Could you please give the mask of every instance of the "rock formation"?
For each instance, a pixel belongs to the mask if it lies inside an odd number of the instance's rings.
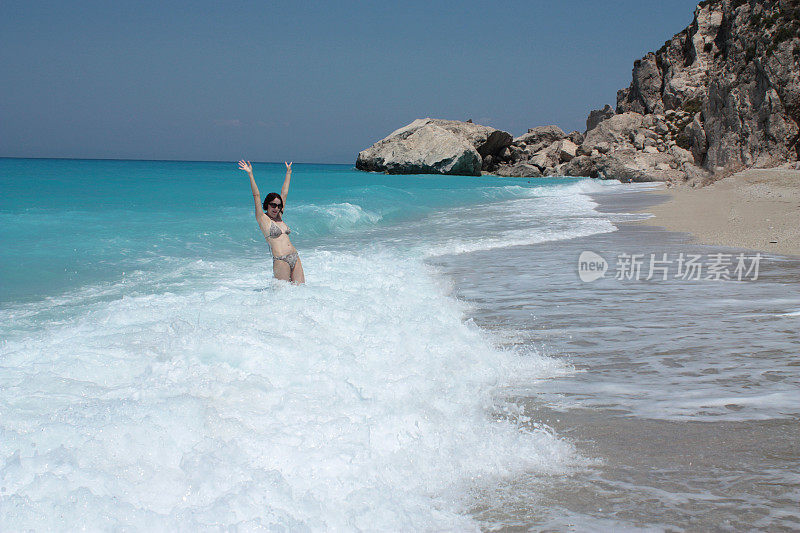
[[[631,112],[602,117],[584,136],[578,132],[567,134],[554,126],[535,127],[528,133],[514,139],[510,147],[501,154],[493,171],[501,176],[555,176],[559,175],[615,178],[626,181],[680,180],[693,171],[689,169],[693,162],[692,154],[667,140],[670,130],[667,120],[657,120],[653,117]]]
[[[664,116],[667,111],[684,111],[690,120],[681,123],[676,138],[678,145],[692,151],[696,163],[711,172],[726,167],[774,166],[797,159],[800,154],[798,143],[800,115],[800,0],[747,1],[739,0],[711,0],[698,4],[692,24],[666,42],[662,48],[634,63],[631,87],[617,92],[617,113],[634,112]]]
[[[560,175],[616,178],[625,181],[660,181],[700,183],[721,174],[746,167],[769,167],[800,159],[800,0],[703,0],[696,8],[692,24],[668,40],[661,49],[634,62],[631,86],[618,92],[616,111],[609,106],[591,112],[586,122],[587,131],[566,133],[556,126],[537,127],[514,139],[508,133],[471,123],[426,119],[417,120],[359,154],[356,168],[393,172],[427,172],[476,175],[482,170],[505,176],[543,176]]]
[[[426,118],[415,120],[410,124],[393,132],[385,138],[359,153],[355,167],[361,170],[384,172],[392,174],[443,174],[480,175],[482,168],[488,167],[501,151],[507,148],[512,141],[512,137],[509,133],[489,127],[466,122]]]
[[[561,145],[544,146],[533,142],[525,135],[515,139],[507,158],[496,161],[495,171],[501,175],[515,175],[532,163],[543,175],[584,175],[638,181],[658,180],[701,183],[713,175],[745,167],[770,167],[800,158],[799,134],[800,113],[800,0],[705,0],[696,8],[692,24],[668,40],[661,49],[635,62],[630,86],[618,92],[616,111],[609,106],[589,113],[585,137],[573,157],[562,152]],[[563,143],[566,135],[547,138],[552,143]]]

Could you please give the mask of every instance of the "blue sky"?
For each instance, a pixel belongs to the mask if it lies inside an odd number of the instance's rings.
[[[696,2],[686,0],[595,2],[588,1],[462,2],[156,2],[49,2],[2,0],[0,12],[0,156],[204,160],[234,160],[354,163],[357,153],[394,130],[422,116],[476,121],[519,135],[534,126],[550,124],[583,131],[589,110],[615,103],[616,91],[629,85],[633,61],[658,47],[691,22]]]

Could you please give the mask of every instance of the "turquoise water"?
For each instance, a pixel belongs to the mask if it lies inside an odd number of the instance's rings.
[[[481,526],[470,510],[501,498],[502,487],[521,479],[569,472],[584,461],[570,444],[545,427],[531,423],[509,392],[532,394],[540,380],[570,372],[569,363],[541,355],[532,345],[505,349],[501,338],[467,320],[467,305],[453,296],[451,281],[430,258],[594,235],[616,229],[586,193],[620,186],[572,178],[531,180],[489,177],[391,176],[358,172],[348,166],[296,164],[284,216],[303,263],[307,284],[298,287],[273,279],[269,249],[256,224],[248,177],[233,163],[0,159],[0,239],[3,245],[0,272],[0,530],[73,530],[88,524],[91,529],[172,530],[406,531],[435,530],[477,531]],[[253,165],[262,196],[281,187],[285,169],[282,163]],[[505,266],[489,257],[470,267],[498,277]],[[495,290],[515,293],[500,279]],[[544,287],[543,277],[529,280]]]
[[[253,208],[247,176],[234,163],[135,161],[0,159],[0,238],[4,251],[0,260],[0,302],[33,300],[99,281],[119,279],[125,271],[154,268],[168,258],[218,258],[270,254],[253,220]],[[437,176],[394,176],[360,172],[347,165],[295,165],[285,218],[292,229],[292,242],[300,249],[322,245],[333,239],[346,239],[361,228],[386,226],[421,217],[441,209],[520,197],[521,191],[508,185],[529,186],[528,179]],[[285,171],[283,163],[254,163],[254,170],[262,196],[281,188]],[[536,181],[539,186],[564,182],[564,178]]]
[[[636,186],[574,178],[516,179],[491,177],[395,176],[357,172],[347,165],[296,165],[285,213],[308,280],[302,287],[273,279],[269,249],[255,222],[248,178],[235,163],[0,159],[0,501],[0,530],[285,531],[479,531],[506,527],[593,530],[683,527],[687,520],[711,530],[724,521],[737,529],[797,525],[795,506],[796,430],[797,408],[797,262],[769,256],[758,282],[627,282],[609,278],[582,284],[574,264],[584,249],[603,253],[712,252],[686,243],[683,236],[614,225],[641,215],[606,212],[595,202],[623,198]],[[281,188],[284,164],[256,164],[255,173],[262,195]],[[662,438],[691,432],[703,425],[695,442]]]

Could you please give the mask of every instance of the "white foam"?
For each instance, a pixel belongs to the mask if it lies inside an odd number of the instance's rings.
[[[307,286],[293,287],[274,280],[261,260],[177,263],[170,272],[138,273],[138,281],[102,286],[94,299],[84,288],[77,310],[66,302],[39,302],[38,330],[12,330],[3,342],[0,381],[0,475],[2,479],[2,529],[58,529],[85,526],[101,529],[281,528],[291,530],[478,530],[477,525],[466,513],[471,486],[491,487],[499,479],[526,473],[560,472],[575,460],[573,449],[544,428],[526,429],[520,416],[497,419],[488,414],[504,406],[503,390],[564,372],[566,367],[552,359],[500,350],[487,334],[463,319],[463,308],[419,260],[379,250],[357,254],[322,252],[302,254],[306,270],[314,273]]]
[[[356,204],[345,202],[325,204],[299,204],[294,207],[293,215],[304,220],[306,226],[317,226],[319,233],[337,232],[364,225],[374,225],[380,221],[381,215],[369,211]],[[304,229],[296,230],[305,233],[310,233],[310,227]]]
[[[510,197],[530,198],[547,196],[564,197],[577,194],[588,194],[606,192],[623,192],[635,188],[644,188],[640,186],[648,184],[623,184],[616,180],[607,180],[587,179],[564,178],[564,183],[549,183],[545,185],[537,185],[535,180],[530,181],[534,186],[512,185],[496,186],[487,188],[482,191],[485,197],[500,199]]]
[[[479,206],[473,206],[430,216],[424,221],[427,233],[423,249],[424,254],[430,257],[512,246],[528,245],[616,231],[616,226],[604,215],[596,211],[597,204],[584,192],[603,185],[594,185],[590,179],[572,184],[553,187],[530,188],[531,197]],[[431,226],[435,226],[435,231],[430,231]]]

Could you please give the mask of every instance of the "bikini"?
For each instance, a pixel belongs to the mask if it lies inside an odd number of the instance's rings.
[[[277,260],[284,261],[289,265],[291,270],[293,270],[299,258],[299,256],[296,250],[291,253],[279,256],[273,256],[273,262]],[[275,238],[279,237],[283,234],[289,235],[291,231],[288,226],[285,232],[276,224],[270,218],[270,225],[269,238]]]

